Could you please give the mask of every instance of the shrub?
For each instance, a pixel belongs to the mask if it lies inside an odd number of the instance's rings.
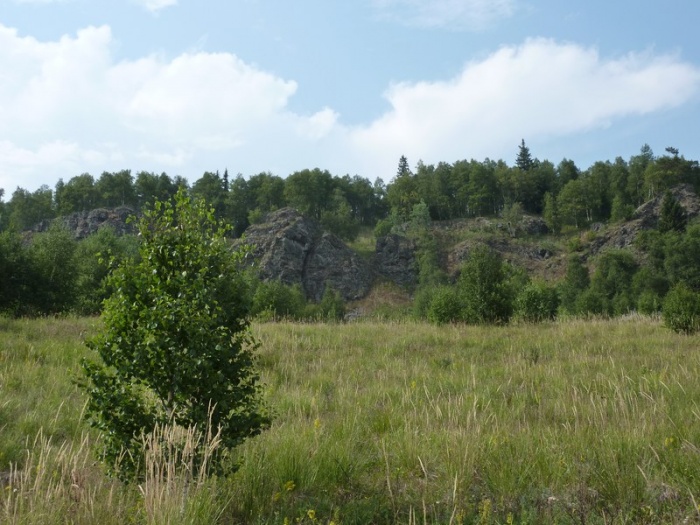
[[[474,249],[462,268],[458,284],[458,290],[463,307],[464,320],[469,323],[502,323],[507,322],[512,314],[512,290],[509,284],[509,276],[506,271],[501,256],[487,247],[481,246]]]
[[[528,322],[540,322],[554,319],[559,305],[559,298],[555,288],[543,282],[532,282],[523,288],[517,297],[515,304],[515,311],[518,318]]]
[[[113,291],[104,304],[102,333],[87,343],[100,356],[100,362],[82,361],[86,379],[82,384],[88,395],[86,414],[92,424],[104,433],[103,458],[124,478],[138,474],[143,467],[143,437],[158,427],[171,425],[203,433],[219,431],[222,447],[210,466],[222,470],[227,450],[260,431],[269,422],[260,401],[260,391],[252,353],[256,344],[249,331],[249,300],[246,280],[240,270],[245,251],[232,251],[224,236],[226,228],[214,219],[214,209],[207,209],[202,201],[193,204],[181,189],[172,202],[156,202],[153,211],[147,211],[138,223],[141,240],[139,261],[129,260],[116,268],[106,280]]]
[[[391,217],[387,217],[378,221],[373,231],[375,238],[379,239],[380,238],[390,234],[394,226],[394,223]]]
[[[345,304],[339,293],[326,285],[322,299],[317,308],[317,316],[320,320],[335,321],[341,321],[345,318],[346,310]]]
[[[306,301],[302,291],[298,286],[294,287],[285,285],[280,280],[272,280],[259,283],[256,288],[253,298],[251,314],[260,318],[264,317],[269,319],[288,318],[298,318],[302,317],[306,306]]]
[[[456,289],[448,286],[440,286],[434,290],[428,309],[427,316],[430,321],[437,324],[444,324],[458,321],[462,319],[463,315],[462,310],[463,308]]]
[[[637,310],[641,313],[647,315],[658,313],[661,309],[663,301],[661,296],[650,290],[646,290],[640,294],[637,301]]]
[[[700,330],[700,294],[691,290],[684,283],[680,283],[672,288],[665,298],[662,308],[662,317],[665,325],[675,331],[690,334]]]

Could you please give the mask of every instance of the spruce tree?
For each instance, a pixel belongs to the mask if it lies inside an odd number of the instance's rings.
[[[663,199],[659,217],[658,228],[662,233],[673,231],[681,232],[685,231],[688,221],[687,213],[683,206],[675,198],[670,191],[666,191]]]
[[[525,144],[524,139],[522,139],[517,158],[516,159],[516,166],[523,171],[529,171],[534,165],[534,160],[533,160],[528,147]]]

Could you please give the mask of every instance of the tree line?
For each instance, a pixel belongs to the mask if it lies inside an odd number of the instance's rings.
[[[101,283],[108,270],[106,253],[118,262],[138,252],[134,238],[120,238],[109,229],[78,243],[56,224],[27,243],[19,233],[51,218],[101,207],[128,206],[138,212],[170,200],[180,189],[212,206],[217,219],[227,221],[234,236],[240,236],[250,224],[260,221],[267,212],[291,205],[348,241],[353,239],[361,227],[374,228],[376,237],[397,230],[417,240],[418,287],[414,290],[417,315],[438,321],[479,319],[502,322],[515,315],[525,318],[546,318],[557,313],[619,315],[630,311],[659,312],[670,291],[681,285],[691,293],[700,293],[700,226],[689,224],[684,211],[667,190],[683,182],[700,191],[700,166],[671,147],[657,157],[647,144],[629,160],[599,161],[583,171],[566,158],[557,165],[535,158],[522,140],[512,166],[501,160],[465,161],[427,165],[419,161],[412,171],[406,156],[400,157],[397,171],[389,183],[347,175],[339,177],[318,168],[299,171],[284,178],[265,172],[247,178],[209,171],[190,186],[185,178],[142,172],[134,176],[127,170],[94,177],[84,173],[64,183],[61,179],[53,190],[44,185],[33,193],[18,187],[7,203],[0,200],[0,310],[16,315],[44,314],[70,310],[82,313],[96,313],[106,292]],[[430,230],[431,221],[486,216],[516,217],[520,213],[541,214],[552,232],[575,232],[594,222],[615,222],[630,218],[635,208],[647,200],[664,195],[659,227],[641,234],[635,247],[645,255],[642,262],[626,250],[612,251],[598,257],[593,275],[583,266],[578,247],[572,245],[566,278],[554,289],[545,283],[531,283],[522,273],[505,268],[498,290],[503,291],[498,315],[475,312],[462,298],[475,295],[463,277],[451,283],[439,263],[441,250]],[[251,286],[259,314],[304,317],[320,315],[313,305],[307,305],[301,291],[270,284]],[[322,315],[343,311],[337,298],[329,297]],[[493,260],[483,268],[497,267]]]
[[[648,144],[628,160],[598,161],[583,171],[572,160],[564,159],[556,166],[550,161],[536,159],[522,140],[512,166],[501,160],[440,162],[436,165],[418,162],[412,171],[405,155],[400,158],[397,171],[386,185],[381,177],[374,181],[355,175],[336,176],[319,168],[297,171],[285,178],[265,172],[246,178],[239,174],[231,179],[228,172],[206,172],[190,186],[185,178],[144,172],[133,175],[129,170],[103,173],[98,179],[86,173],[65,181],[59,180],[53,190],[45,185],[33,192],[17,187],[8,202],[3,202],[0,189],[0,231],[7,229],[27,230],[44,220],[93,209],[126,206],[141,211],[157,200],[170,200],[180,187],[186,187],[193,197],[202,197],[215,208],[217,218],[229,221],[236,237],[267,212],[286,206],[294,207],[347,240],[353,238],[362,226],[373,226],[387,217],[407,222],[415,205],[425,202],[432,220],[442,220],[497,215],[514,206],[521,207],[524,212],[543,216],[553,232],[565,227],[581,228],[593,222],[619,221],[629,218],[636,207],[680,183],[690,183],[696,190],[700,188],[700,166],[696,160],[685,159],[676,148],[668,147],[663,155],[656,157]]]
[[[18,186],[7,203],[0,202],[0,231],[11,229],[19,231],[31,229],[43,221],[93,209],[127,206],[139,212],[151,207],[154,202],[171,200],[180,188],[185,188],[193,198],[202,198],[215,209],[216,218],[231,223],[233,235],[240,236],[250,224],[259,220],[268,212],[287,206],[294,207],[304,214],[319,221],[326,227],[346,239],[353,238],[361,226],[371,226],[387,214],[386,189],[380,178],[372,184],[368,179],[357,176],[335,177],[327,171],[316,168],[298,171],[285,178],[267,173],[262,173],[246,178],[239,174],[231,180],[226,169],[222,175],[217,172],[206,172],[190,186],[185,178],[145,172],[133,176],[129,170],[112,173],[104,172],[97,180],[90,174],[79,175],[66,182],[60,179],[53,190],[45,185],[32,192]]]

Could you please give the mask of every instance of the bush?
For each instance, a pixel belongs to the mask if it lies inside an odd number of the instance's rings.
[[[672,288],[665,298],[662,308],[662,317],[665,325],[677,332],[681,332],[690,334],[696,332],[700,329],[700,294],[691,290],[684,283],[680,283]]]
[[[306,301],[302,291],[298,286],[292,287],[284,284],[278,280],[272,280],[259,283],[253,296],[251,314],[258,317],[272,320],[282,318],[288,318],[297,319],[303,316],[306,305]]]
[[[328,286],[326,286],[321,301],[317,306],[317,318],[321,320],[332,321],[341,321],[345,318],[346,310],[345,304],[339,293]]]
[[[523,288],[516,298],[515,307],[516,316],[522,320],[535,323],[554,319],[559,305],[559,298],[556,289],[543,282],[533,282]]]
[[[507,273],[500,255],[486,247],[482,246],[474,249],[462,268],[458,284],[458,290],[463,307],[464,320],[469,323],[506,323],[512,314],[512,308],[513,296]]]
[[[86,379],[82,384],[88,395],[86,413],[92,425],[103,432],[103,457],[124,479],[140,473],[143,468],[143,437],[158,428],[171,425],[201,433],[220,431],[221,452],[209,460],[213,469],[222,470],[227,450],[261,431],[268,423],[261,401],[253,354],[256,344],[249,331],[250,302],[246,281],[240,270],[245,251],[232,251],[224,236],[226,229],[214,219],[214,209],[207,209],[202,201],[193,204],[181,189],[172,202],[156,202],[153,210],[145,213],[139,224],[141,242],[138,261],[130,260],[115,269],[107,279],[108,286],[114,291],[104,304],[102,333],[87,343],[100,356],[100,362],[82,361]]]
[[[427,318],[432,322],[438,324],[443,324],[455,322],[461,320],[463,315],[462,310],[462,305],[457,292],[453,287],[445,286],[440,286],[434,290],[429,305],[427,313]]]
[[[639,313],[649,315],[658,313],[661,309],[663,302],[662,297],[650,290],[646,290],[640,294],[637,301],[637,309]]]
[[[376,225],[373,232],[374,236],[378,239],[385,236],[390,234],[394,226],[394,222],[391,217],[390,217],[379,220]]]

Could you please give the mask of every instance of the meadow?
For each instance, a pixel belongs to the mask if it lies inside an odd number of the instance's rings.
[[[95,453],[100,437],[80,421],[85,399],[73,382],[79,375],[79,359],[90,355],[82,342],[99,328],[96,318],[20,320],[0,319],[0,524],[302,523],[307,524],[377,524],[700,523],[700,351],[697,337],[675,334],[652,318],[631,316],[613,320],[565,320],[539,325],[517,324],[500,327],[449,325],[440,327],[416,322],[361,322],[342,324],[254,323],[267,402],[274,417],[273,426],[235,451],[236,472],[221,478],[194,478],[154,453],[147,477],[141,483],[125,484],[107,476]]]

